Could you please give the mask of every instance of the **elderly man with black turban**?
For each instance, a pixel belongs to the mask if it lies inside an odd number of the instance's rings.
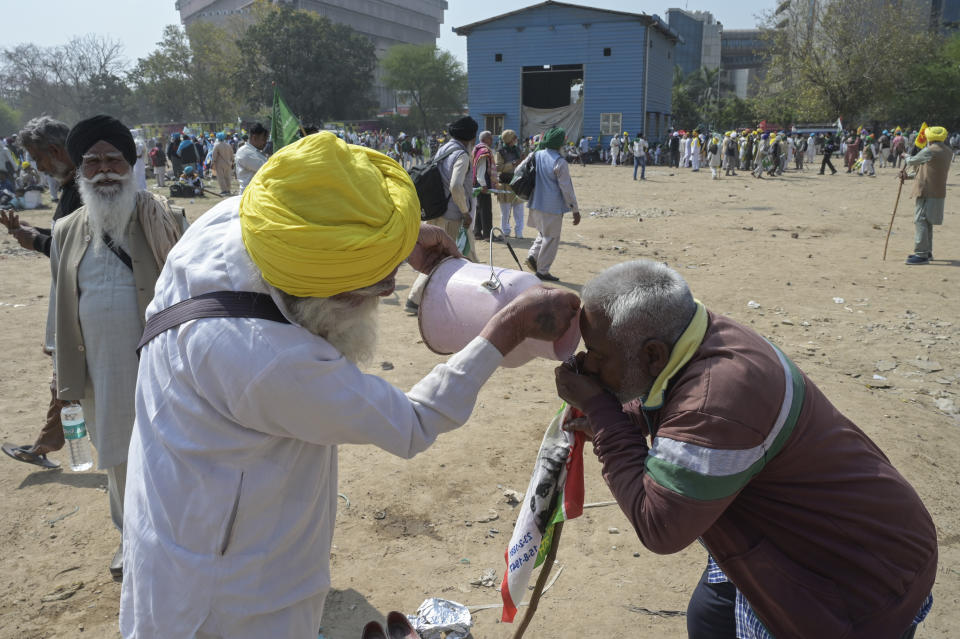
[[[365,147],[351,145],[323,131],[280,149],[256,174],[242,196],[223,201],[197,221],[171,253],[149,308],[137,385],[137,419],[130,447],[125,524],[125,572],[119,620],[123,636],[141,639],[180,637],[316,637],[330,580],[329,558],[337,505],[337,445],[372,444],[401,457],[411,458],[443,434],[467,422],[479,389],[510,350],[526,337],[554,340],[565,331],[580,305],[575,294],[537,287],[495,316],[477,338],[405,393],[359,367],[373,355],[379,298],[393,292],[396,271],[404,259],[422,273],[456,250],[452,239],[436,226],[421,225],[419,201],[411,179],[396,161]]]
[[[55,325],[55,362],[58,397],[62,400],[78,400],[82,405],[87,428],[98,454],[98,467],[107,473],[111,516],[116,527],[122,531],[127,452],[134,421],[134,398],[137,364],[136,345],[143,330],[145,312],[167,253],[183,231],[184,219],[171,211],[165,200],[137,188],[132,169],[137,160],[135,143],[129,129],[117,119],[101,114],[76,124],[66,138],[66,149],[72,162],[77,166],[77,183],[84,205],[60,220],[54,228],[51,259],[54,288],[48,321]],[[122,578],[122,542],[109,568],[115,579]]]
[[[528,156],[520,166],[533,161],[536,165],[536,179],[534,191],[528,203],[528,226],[536,226],[538,233],[529,250],[526,263],[542,281],[559,281],[550,271],[557,254],[561,234],[563,214],[572,210],[573,226],[579,225],[581,219],[567,161],[559,151],[563,146],[566,136],[563,128],[553,127],[544,134],[536,152]]]

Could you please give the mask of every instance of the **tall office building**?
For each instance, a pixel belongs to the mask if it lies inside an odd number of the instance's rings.
[[[676,63],[686,75],[703,67],[712,70],[721,66],[721,38],[722,26],[709,11],[688,11],[676,8],[667,9],[667,14],[669,27],[683,38],[683,43],[676,46]]]
[[[446,0],[271,0],[272,4],[288,6],[295,9],[311,11],[327,18],[336,23],[345,24],[371,39],[376,48],[377,57],[381,59],[389,48],[397,44],[413,44],[436,43],[448,4]],[[178,0],[175,5],[185,26],[197,21],[207,21],[224,25],[231,17],[247,15],[255,0]],[[380,71],[378,67],[375,77],[375,97],[381,110],[392,109],[395,105],[395,95],[379,83]]]

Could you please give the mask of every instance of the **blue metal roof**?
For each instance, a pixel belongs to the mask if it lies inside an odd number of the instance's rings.
[[[454,27],[452,30],[459,35],[468,35],[477,28],[498,21],[534,10],[550,6],[577,9],[622,17],[641,21],[644,25],[655,28],[668,38],[676,42],[680,39],[679,35],[674,31],[656,15],[618,11],[598,8],[551,0],[546,1],[509,12],[480,21],[459,27]]]

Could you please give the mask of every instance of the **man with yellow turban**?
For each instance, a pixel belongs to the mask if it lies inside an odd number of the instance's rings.
[[[170,253],[147,313],[136,395],[136,422],[129,451],[120,627],[123,637],[315,638],[330,581],[329,557],[337,504],[337,444],[372,444],[407,459],[430,446],[438,435],[466,423],[481,387],[511,349],[525,337],[554,340],[565,331],[580,305],[575,294],[536,286],[494,317],[477,338],[406,393],[358,367],[373,354],[379,298],[393,293],[396,269],[405,260],[422,272],[456,251],[452,239],[436,226],[421,225],[419,201],[410,178],[398,163],[372,149],[350,145],[326,131],[281,148],[256,174],[241,196],[227,199],[202,216]]]
[[[915,205],[915,246],[914,253],[906,258],[906,265],[924,265],[929,263],[932,258],[932,225],[942,225],[947,181],[953,153],[946,141],[948,133],[944,126],[924,127],[917,137],[917,146],[923,145],[921,150],[913,156],[906,157],[906,164],[900,175],[906,177],[908,168],[916,168],[916,183],[914,189]]]

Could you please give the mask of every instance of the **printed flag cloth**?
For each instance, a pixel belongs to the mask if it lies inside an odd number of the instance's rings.
[[[927,126],[926,122],[923,122],[914,143],[917,148],[922,149],[927,145]]]
[[[542,564],[549,552],[554,540],[554,528],[557,523],[580,516],[583,510],[584,490],[583,450],[585,435],[579,431],[571,432],[561,429],[563,424],[584,415],[564,403],[547,428],[508,548],[505,553],[506,569],[501,588],[503,607],[502,622],[513,621],[534,569]]]
[[[275,152],[296,140],[300,125],[299,121],[282,98],[277,87],[274,87],[274,93],[273,106],[271,120],[271,137],[273,141],[273,151]]]

